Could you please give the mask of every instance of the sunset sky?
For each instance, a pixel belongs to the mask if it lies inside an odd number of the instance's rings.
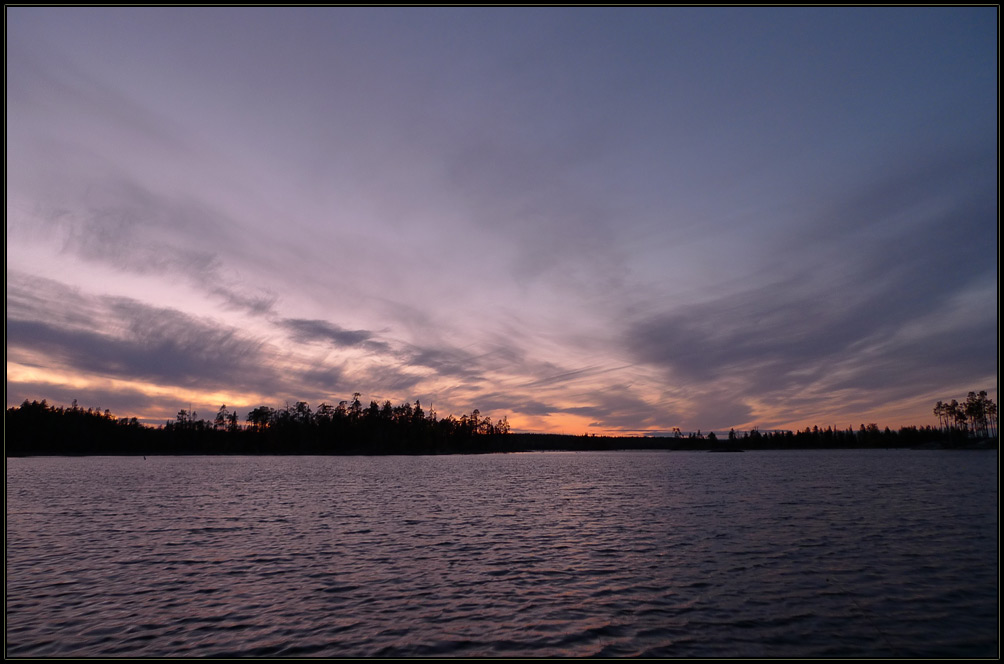
[[[515,430],[597,434],[829,426],[936,424],[932,405],[983,388],[998,401],[998,8],[201,8],[45,8],[7,7],[7,155],[6,294],[7,406],[35,399],[92,406],[159,425],[190,406],[210,420],[222,403],[244,415],[255,406],[364,400],[419,401],[442,416],[471,412],[508,417]]]

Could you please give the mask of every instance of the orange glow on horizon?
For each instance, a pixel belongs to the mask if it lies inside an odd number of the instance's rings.
[[[120,418],[135,417],[143,423],[156,426],[174,420],[179,410],[192,408],[203,419],[211,419],[223,403],[242,417],[251,409],[260,405],[281,406],[279,396],[226,390],[204,390],[80,373],[9,361],[7,365],[8,407],[17,407],[26,397],[29,401],[46,399],[53,405],[70,406],[53,399],[52,395],[79,392],[80,406],[101,406],[88,393],[111,396],[120,392],[124,402],[130,394],[139,396],[150,405],[113,413]],[[939,424],[931,409],[937,401],[964,400],[968,392],[947,390],[937,395],[891,403],[870,409],[856,410],[842,406],[838,395],[823,396],[823,404],[799,413],[762,402],[748,403],[754,414],[749,420],[731,426],[739,433],[754,429],[802,431],[808,428],[847,430],[874,423],[881,429],[898,430],[903,427],[935,427]],[[506,416],[512,432],[625,437],[652,435],[670,435],[675,425],[685,434],[695,431],[724,433],[731,427],[699,422],[687,425],[667,422],[646,429],[605,426],[594,417],[561,412],[539,415],[497,409],[485,414],[494,421]],[[681,400],[667,406],[666,411],[684,412],[689,403]],[[477,405],[477,395],[464,396],[463,401]],[[986,392],[997,403],[997,390],[992,388]],[[450,412],[437,406],[441,418]],[[313,407],[330,400],[320,399]],[[395,403],[412,400],[389,399]]]
[[[118,418],[135,417],[144,423],[163,424],[166,420],[175,418],[179,409],[212,408],[214,415],[219,405],[226,404],[230,409],[252,407],[268,400],[257,394],[217,391],[204,391],[173,386],[164,386],[151,383],[77,374],[58,370],[27,366],[14,362],[7,362],[8,387],[12,383],[26,383],[63,389],[70,388],[83,392],[90,391],[137,393],[152,399],[174,402],[173,406],[156,406],[147,411],[112,413]],[[7,407],[18,406],[27,397],[30,401],[35,398],[16,394],[9,388]],[[49,399],[43,393],[37,399]],[[81,403],[84,408],[94,404]],[[52,405],[70,405],[53,403]]]
[[[616,429],[598,427],[594,425],[595,419],[566,413],[553,413],[546,415],[525,415],[517,413],[507,416],[513,432],[576,435],[585,435],[592,434],[606,436],[619,436],[632,435]]]

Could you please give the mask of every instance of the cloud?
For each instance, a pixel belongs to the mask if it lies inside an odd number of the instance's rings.
[[[510,396],[502,395],[489,395],[478,400],[479,406],[485,413],[500,412],[512,412],[535,416],[546,416],[557,412],[561,412],[561,408],[539,401],[514,399]]]
[[[478,394],[473,404],[484,413],[515,414],[533,417],[543,417],[566,414],[592,419],[588,427],[608,431],[621,431],[625,433],[659,433],[669,431],[680,422],[680,413],[673,407],[656,401],[642,389],[625,383],[611,382],[600,387],[590,386],[570,393],[566,386],[555,384],[542,395],[535,390],[532,394],[525,393],[520,386],[504,391],[485,392]]]
[[[241,226],[227,214],[189,194],[183,195],[157,192],[130,177],[104,171],[98,166],[93,174],[85,156],[78,169],[87,175],[62,173],[63,166],[53,167],[47,176],[51,181],[39,185],[31,194],[32,201],[30,210],[13,216],[7,232],[17,240],[29,235],[44,235],[48,241],[58,243],[60,254],[79,257],[85,261],[109,267],[118,272],[181,281],[204,293],[230,310],[261,316],[272,314],[278,299],[273,293],[249,287],[234,277],[228,263],[233,263],[235,257],[252,263],[261,251],[251,249],[240,235],[232,232]]]
[[[639,432],[668,431],[680,420],[679,414],[674,412],[669,407],[652,403],[640,397],[635,390],[628,385],[615,383],[576,396],[576,401],[587,405],[564,407],[554,411],[594,418],[596,420],[589,426],[610,430],[617,430]]]
[[[274,352],[261,341],[228,326],[171,309],[158,308],[132,299],[89,296],[52,280],[23,278],[9,274],[8,293],[7,341],[8,353],[41,355],[64,368],[96,375],[184,387],[267,391],[280,383],[280,377],[273,368]]]
[[[455,377],[478,378],[482,376],[484,369],[482,358],[477,355],[461,349],[449,347],[425,347],[412,349],[404,355],[404,360],[407,365],[431,368],[439,375]]]
[[[184,280],[230,308],[262,316],[271,312],[277,298],[249,289],[231,274],[237,257],[261,252],[258,234],[242,213],[255,204],[233,198],[237,173],[218,174],[224,162],[148,96],[142,86],[136,90],[102,69],[89,69],[71,56],[59,55],[65,44],[45,49],[20,37],[12,43],[13,71],[11,90],[10,158],[20,166],[9,177],[8,242],[15,244],[28,240],[59,245],[59,257],[72,256],[130,274]],[[26,20],[29,24],[43,16],[37,13]],[[247,190],[243,181],[237,188]]]
[[[314,341],[330,343],[340,347],[360,345],[370,340],[373,335],[369,330],[347,330],[331,323],[321,320],[291,319],[283,319],[277,322],[279,326],[289,331],[293,340],[300,342],[310,342]]]
[[[997,154],[985,145],[935,149],[920,147],[879,168],[872,166],[865,173],[869,176],[856,186],[836,192],[819,206],[813,217],[793,239],[799,246],[872,237],[882,237],[883,233],[914,235],[928,250],[932,232],[942,239],[951,240],[951,245],[968,244],[974,239],[971,234],[976,229],[990,230],[987,214],[996,216]],[[945,222],[964,225],[949,235]]]
[[[802,366],[805,360],[838,350],[837,345],[847,343],[832,326],[838,319],[818,300],[810,296],[792,296],[789,290],[794,284],[788,283],[743,292],[706,303],[682,307],[671,312],[646,318],[630,326],[626,334],[626,346],[638,361],[668,368],[676,379],[705,382],[719,379],[734,373],[769,367],[773,369],[771,378],[776,381],[788,371]]]
[[[83,295],[78,288],[73,288],[56,281],[9,270],[7,274],[6,291],[6,309],[7,319],[33,320],[41,319],[63,327],[93,327],[100,316],[99,307],[94,298]]]
[[[787,282],[740,293],[644,319],[628,327],[624,344],[638,361],[668,369],[667,380],[687,383],[702,391],[717,385],[743,384],[735,398],[777,399],[810,388],[886,390],[891,400],[898,385],[914,390],[934,388],[940,381],[985,372],[994,365],[996,321],[986,316],[961,322],[950,331],[926,330],[924,325],[941,314],[929,304],[907,306],[895,301],[897,290],[885,289],[848,300],[842,287],[833,292],[823,290],[804,292],[797,283]]]
[[[383,365],[370,367],[360,372],[357,376],[359,381],[356,385],[367,385],[370,393],[388,392],[393,393],[406,393],[410,391],[423,380],[424,376],[409,373],[400,367]]]
[[[899,334],[885,342],[863,350],[848,362],[834,379],[826,377],[821,381],[832,391],[861,389],[883,392],[890,401],[905,397],[912,393],[951,389],[953,385],[966,390],[980,386],[967,386],[967,381],[986,380],[996,383],[998,327],[996,318],[989,311],[977,312],[966,312],[970,317],[946,329],[935,321],[929,321],[931,330]]]
[[[250,294],[242,293],[221,285],[207,287],[207,292],[221,300],[225,308],[232,311],[244,311],[256,316],[265,316],[273,313],[278,299],[276,295],[269,293]]]
[[[159,112],[107,84],[101,77],[92,75],[71,56],[63,54],[46,39],[36,34],[30,37],[16,29],[11,31],[8,43],[8,111],[13,122],[11,136],[16,139],[28,128],[43,132],[49,139],[55,136],[68,137],[76,143],[85,140],[79,132],[86,127],[96,143],[110,145],[109,137],[115,135],[114,145],[140,151],[185,152],[194,149],[194,141],[167,115]]]
[[[47,401],[52,405],[70,406],[75,399],[83,409],[92,408],[103,411],[108,408],[116,417],[140,417],[152,411],[156,411],[163,407],[164,401],[162,397],[145,394],[139,391],[110,385],[103,387],[90,386],[86,388],[48,383],[27,381],[12,383],[8,380],[8,403],[21,403],[26,400],[31,401]],[[145,423],[163,424],[158,420],[151,422],[144,418]]]
[[[344,372],[342,368],[338,367],[327,367],[320,369],[303,371],[300,375],[300,383],[308,392],[313,393],[317,392],[330,393],[340,390],[344,390],[352,386],[345,385],[344,379]]]
[[[773,280],[685,306],[636,316],[625,328],[623,346],[637,361],[667,370],[668,380],[685,381],[701,391],[729,383],[736,405],[752,400],[786,403],[800,392],[814,391],[821,409],[832,407],[826,393],[843,395],[843,390],[862,390],[881,402],[891,402],[972,376],[987,375],[996,364],[995,315],[988,310],[974,315],[970,306],[961,317],[956,303],[973,292],[977,301],[987,297],[986,283],[995,283],[996,210],[993,165],[977,157],[967,165],[950,158],[903,171],[885,181],[874,182],[841,198],[842,203],[821,214],[770,270]],[[745,407],[734,405],[721,409],[742,418]],[[945,320],[954,322],[946,331]]]
[[[277,382],[276,375],[261,363],[262,343],[243,337],[235,331],[219,328],[176,312],[148,308],[136,312],[125,335],[112,335],[90,330],[66,329],[42,322],[7,319],[8,346],[13,349],[23,349],[42,354],[66,368],[82,372],[167,385],[207,389],[263,389]]]

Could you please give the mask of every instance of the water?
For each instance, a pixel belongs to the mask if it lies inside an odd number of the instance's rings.
[[[997,452],[871,451],[753,452],[742,454],[620,452],[421,457],[283,457],[19,458],[7,459],[7,656],[519,656],[812,657],[816,656],[987,657],[999,655]]]

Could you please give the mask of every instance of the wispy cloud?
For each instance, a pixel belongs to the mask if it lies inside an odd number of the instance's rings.
[[[62,368],[86,373],[165,385],[219,389],[270,390],[280,383],[279,375],[267,365],[270,355],[258,340],[175,311],[158,309],[133,301],[116,301],[102,307],[108,318],[91,329],[67,328],[45,322],[7,318],[8,350],[13,355],[22,350],[42,354]]]
[[[330,343],[336,346],[357,346],[372,339],[373,333],[366,330],[347,330],[326,321],[320,320],[290,319],[283,319],[277,322],[279,326],[289,331],[292,339],[298,342],[323,342]]]
[[[768,399],[781,404],[801,392],[825,393],[857,388],[878,404],[902,399],[909,390],[922,394],[938,385],[959,384],[968,376],[987,376],[994,372],[996,316],[987,310],[960,315],[958,303],[970,293],[987,293],[985,284],[996,280],[995,251],[986,242],[995,225],[994,187],[988,174],[993,168],[985,159],[963,165],[951,160],[921,169],[905,169],[890,182],[876,182],[859,195],[844,196],[844,206],[807,225],[802,238],[771,273],[789,273],[788,277],[668,311],[639,316],[626,328],[624,346],[638,361],[665,368],[670,379],[708,386],[720,381],[738,382],[745,386],[732,396],[740,403]]]

